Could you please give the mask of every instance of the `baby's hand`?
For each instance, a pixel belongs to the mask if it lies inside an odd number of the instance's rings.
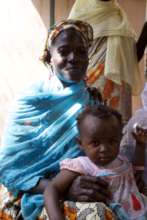
[[[132,134],[136,141],[137,142],[141,144],[145,144],[147,141],[147,128],[144,128],[139,125],[136,123],[135,123],[133,127],[133,131]]]

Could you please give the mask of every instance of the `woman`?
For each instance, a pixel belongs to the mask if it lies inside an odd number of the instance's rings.
[[[123,116],[123,120],[126,121],[130,118],[131,114],[131,94],[136,95],[140,94],[141,88],[141,77],[139,72],[137,58],[136,53],[135,38],[135,34],[128,21],[125,12],[121,9],[116,0],[77,0],[74,5],[70,13],[69,18],[78,19],[89,22],[93,28],[94,32],[94,40],[91,48],[89,52],[89,58],[90,58],[88,70],[87,81],[88,85],[93,85],[99,88],[104,100],[106,100],[109,106],[121,112]]]
[[[92,93],[92,98],[85,85],[84,80],[88,64],[88,49],[92,42],[93,34],[91,26],[86,23],[79,21],[67,20],[58,25],[52,30],[47,39],[43,60],[46,64],[51,66],[50,71],[49,78],[34,85],[26,91],[22,95],[17,101],[12,110],[4,136],[3,145],[0,149],[0,183],[4,185],[7,189],[6,194],[0,197],[2,201],[0,212],[0,219],[4,220],[9,219],[14,220],[19,219],[19,210],[21,201],[21,212],[24,220],[47,219],[46,210],[42,210],[44,203],[42,195],[51,178],[57,174],[59,170],[59,162],[67,157],[73,158],[83,153],[77,148],[76,139],[77,132],[76,127],[76,117],[85,105],[97,103],[95,97],[96,93]],[[108,196],[107,186],[102,180],[88,176],[77,178],[69,190],[70,198],[80,201],[87,200],[90,196],[90,201],[105,201]],[[104,215],[106,211],[114,219],[110,210],[104,204],[98,205],[100,212]]]

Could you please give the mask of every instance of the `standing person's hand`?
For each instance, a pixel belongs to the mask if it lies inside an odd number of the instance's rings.
[[[135,139],[137,143],[141,144],[145,144],[147,141],[147,128],[144,128],[139,125],[136,123],[135,122],[134,128],[134,132],[133,130],[132,134]]]
[[[109,199],[110,201],[110,193],[108,190],[108,184],[103,180],[97,177],[87,176],[78,176],[73,182],[69,189],[68,193],[68,197],[70,200],[82,202],[102,202],[106,203]]]

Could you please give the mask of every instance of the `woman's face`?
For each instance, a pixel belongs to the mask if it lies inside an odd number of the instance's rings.
[[[88,64],[88,52],[84,45],[83,41],[80,34],[72,28],[61,32],[54,41],[51,47],[51,52],[50,50],[51,56],[51,63],[55,72],[56,73],[62,75],[65,79],[74,81],[78,82],[83,79],[85,77]]]

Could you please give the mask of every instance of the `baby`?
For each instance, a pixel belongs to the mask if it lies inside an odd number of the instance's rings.
[[[118,215],[119,219],[132,220],[143,220],[147,219],[147,201],[146,197],[141,194],[138,189],[134,177],[132,165],[125,157],[119,155],[119,148],[122,132],[122,125],[121,116],[118,112],[111,109],[104,105],[100,105],[95,107],[88,107],[79,115],[78,120],[78,125],[79,135],[78,139],[79,145],[85,154],[86,155],[73,159],[67,159],[63,160],[60,164],[60,172],[50,183],[47,187],[44,193],[45,199],[45,203],[46,207],[50,220],[63,220],[64,217],[60,208],[59,200],[60,196],[64,194],[66,190],[75,178],[79,175],[87,175],[96,176],[103,179],[108,182],[111,195],[111,202],[109,199],[108,203],[111,207],[118,206],[120,207],[116,214]],[[138,166],[142,165],[143,161],[133,165]],[[140,131],[138,135],[136,132],[136,137],[139,138]]]

